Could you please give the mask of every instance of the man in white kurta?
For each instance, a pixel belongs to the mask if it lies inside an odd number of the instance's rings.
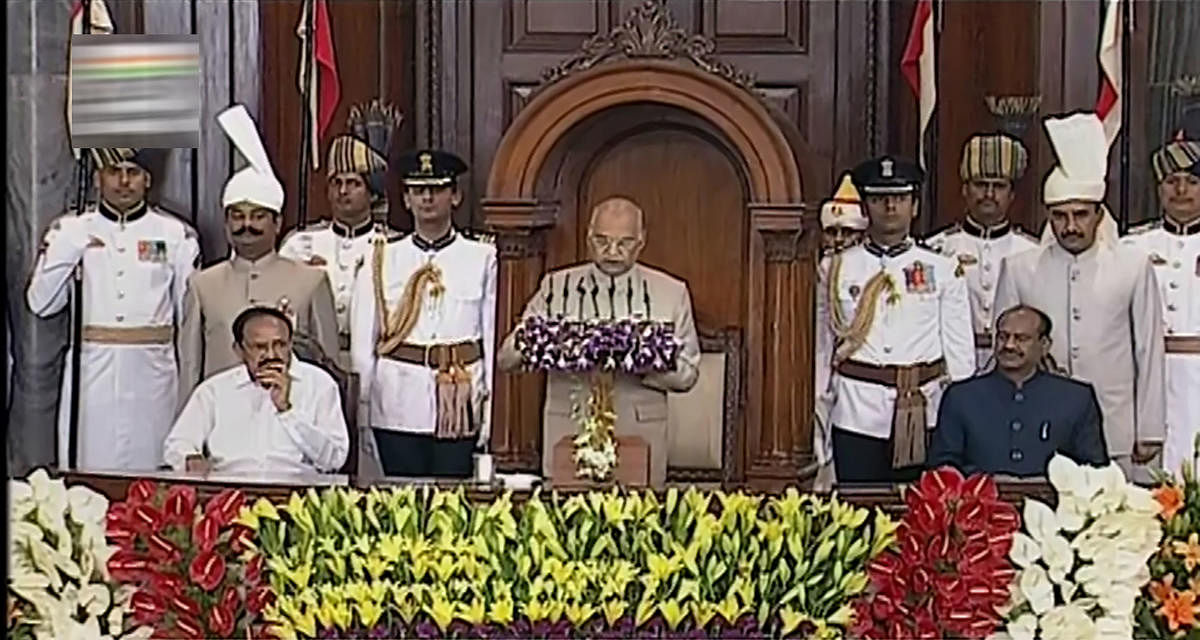
[[[960,165],[960,174],[966,213],[961,221],[931,236],[927,241],[928,246],[946,256],[956,260],[965,273],[971,306],[977,369],[984,369],[992,358],[992,320],[996,312],[995,305],[996,285],[1001,260],[1008,256],[1037,246],[1037,240],[1010,221],[1009,210],[1015,198],[1015,187],[1027,168],[1028,154],[1019,140],[1004,134],[975,135],[965,144]]]
[[[1131,231],[1121,242],[1142,250],[1149,256],[1160,290],[1165,324],[1166,398],[1166,436],[1163,453],[1163,469],[1178,474],[1184,462],[1193,460],[1196,436],[1200,431],[1200,141],[1175,140],[1156,152],[1152,160],[1163,214],[1159,220]]]
[[[469,237],[451,226],[451,217],[462,196],[456,181],[467,165],[453,154],[435,150],[419,150],[405,155],[399,162],[406,186],[405,201],[414,216],[416,231],[408,237],[385,243],[377,236],[371,264],[359,271],[351,299],[351,361],[360,378],[361,400],[374,434],[384,473],[391,476],[433,476],[466,477],[472,474],[474,449],[485,446],[490,436],[490,401],[493,390],[497,259],[495,245]]]
[[[69,460],[72,358],[68,352],[59,406],[58,455],[60,468],[150,471],[161,465],[162,442],[174,417],[178,371],[175,353],[175,326],[181,316],[188,278],[198,264],[199,248],[194,230],[176,217],[147,204],[144,199],[151,180],[143,154],[132,149],[96,149],[92,153],[97,162],[101,201],[78,216],[67,214],[56,220],[47,232],[27,292],[28,305],[37,316],[47,317],[66,309],[75,289],[72,275],[77,267],[82,268],[82,331],[77,459]]]
[[[349,438],[336,382],[327,372],[292,355],[291,319],[275,308],[251,308],[241,313],[234,323],[233,338],[243,365],[220,372],[201,383],[189,399],[164,444],[164,459],[175,470],[257,475],[266,474],[297,474],[335,471],[344,464],[348,454]]]
[[[1149,462],[1163,441],[1165,410],[1163,322],[1159,291],[1152,265],[1144,252],[1117,241],[1111,218],[1103,206],[1107,147],[1101,123],[1094,113],[1084,113],[1062,118],[1047,118],[1045,126],[1060,163],[1047,178],[1042,192],[1054,241],[1003,260],[995,308],[1002,310],[1020,303],[1033,306],[1050,315],[1054,324],[1051,354],[1066,374],[1094,385],[1103,414],[1103,425],[1110,455],[1131,474],[1134,465]]]
[[[917,211],[917,195],[924,174],[916,165],[886,156],[860,164],[853,172],[854,182],[863,197],[870,223],[864,243],[822,260],[818,277],[816,316],[817,327],[815,393],[818,417],[832,429],[814,439],[821,459],[832,457],[838,482],[888,481],[909,476],[923,465],[927,432],[935,426],[940,395],[949,382],[968,378],[975,370],[968,295],[963,273],[956,261],[914,243],[908,234]]]

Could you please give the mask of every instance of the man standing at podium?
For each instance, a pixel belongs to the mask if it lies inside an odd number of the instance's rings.
[[[624,197],[610,197],[592,209],[587,238],[591,262],[562,269],[543,276],[539,289],[527,303],[521,318],[549,315],[555,311],[547,308],[546,298],[579,296],[584,291],[613,289],[613,295],[588,296],[585,304],[562,298],[564,315],[576,319],[631,317],[638,314],[647,319],[674,322],[675,336],[681,343],[675,370],[636,378],[621,374],[615,375],[613,399],[617,415],[615,434],[641,436],[650,447],[650,486],[662,486],[666,480],[668,437],[668,415],[667,392],[687,392],[697,382],[700,350],[692,313],[691,297],[685,282],[636,261],[645,245],[644,214],[639,205]],[[551,476],[553,447],[564,437],[577,435],[578,427],[572,417],[572,394],[576,386],[570,376],[551,372],[548,376],[543,423],[543,474]],[[515,344],[515,330],[505,338],[498,355],[498,366],[505,371],[519,370],[523,360]]]

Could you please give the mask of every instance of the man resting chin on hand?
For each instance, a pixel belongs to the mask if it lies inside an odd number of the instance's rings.
[[[273,308],[253,307],[241,313],[233,323],[234,347],[244,366],[231,368],[202,382],[192,394],[165,441],[164,459],[173,469],[197,472],[259,473],[292,473],[331,472],[343,466],[348,455],[349,439],[336,383],[328,373],[318,367],[295,359],[292,354],[292,326],[287,314]]]

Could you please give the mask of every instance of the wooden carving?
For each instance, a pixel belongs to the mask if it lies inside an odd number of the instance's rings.
[[[754,90],[755,75],[738,69],[731,64],[718,60],[715,55],[716,46],[713,41],[699,34],[689,34],[681,28],[662,0],[644,0],[642,4],[630,12],[623,23],[606,34],[599,34],[585,41],[580,50],[556,66],[543,70],[539,90],[574,73],[589,69],[611,58],[647,58],[686,59],[705,71],[714,74],[749,90]]]

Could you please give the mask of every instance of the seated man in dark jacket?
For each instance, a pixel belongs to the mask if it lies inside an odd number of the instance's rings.
[[[1018,476],[1045,475],[1049,459],[1056,453],[1061,453],[1080,463],[1103,465],[1109,463],[1098,402],[1092,385],[1058,375],[1049,353],[1052,324],[1049,317],[1038,309],[1022,305],[1006,310],[997,322],[994,345],[996,366],[994,370],[951,385],[943,395],[927,461],[928,468],[951,465],[966,473],[980,472]]]

